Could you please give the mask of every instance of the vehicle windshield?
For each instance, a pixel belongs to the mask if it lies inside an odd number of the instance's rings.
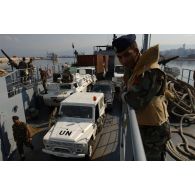
[[[91,69],[79,69],[78,68],[77,73],[80,73],[82,75],[88,74],[93,75],[93,70]]]
[[[59,84],[54,83],[50,83],[47,85],[47,89],[50,91],[58,91],[60,89]]]
[[[94,85],[93,90],[95,92],[100,92],[107,93],[111,91],[111,87],[108,85]]]
[[[119,74],[124,74],[124,67],[122,66],[116,66],[115,68],[115,72]]]
[[[94,75],[93,74],[93,70],[91,69],[86,69],[86,74]]]
[[[61,85],[60,86],[61,91],[62,90],[67,89],[71,89],[71,84],[63,84]]]
[[[68,117],[81,118],[92,119],[92,114],[93,112],[92,107],[80,106],[67,105],[63,105],[61,108],[61,112],[62,116]]]
[[[85,75],[86,74],[86,70],[84,69],[77,69],[77,73],[82,74],[80,75]]]

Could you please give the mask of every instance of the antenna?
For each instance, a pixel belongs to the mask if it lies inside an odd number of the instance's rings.
[[[145,34],[143,35],[142,48],[142,53],[146,51],[150,46],[151,39],[151,35],[149,34]]]

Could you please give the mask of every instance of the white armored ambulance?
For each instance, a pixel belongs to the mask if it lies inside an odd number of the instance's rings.
[[[92,76],[87,74],[88,75],[81,75],[77,73],[76,74],[74,81],[70,83],[55,83],[53,82],[48,84],[47,88],[48,90],[48,94],[44,94],[43,97],[43,98],[45,105],[50,106],[60,106],[60,102],[62,101],[74,93],[79,92],[84,92],[88,91],[88,87],[89,89],[91,88],[90,85],[92,84],[93,80],[92,81]]]
[[[105,110],[106,106],[104,102],[104,93],[98,93],[84,92],[82,93],[75,93],[63,101],[61,103],[59,111],[60,116],[55,124],[51,128],[45,136],[44,135],[43,141],[45,148],[42,150],[46,153],[61,157],[75,157],[79,158],[83,157],[87,157],[91,158],[93,150],[93,142],[96,137],[96,133],[103,127],[103,123],[105,118]]]
[[[93,84],[97,81],[95,70],[95,67],[79,67],[81,68],[77,68],[77,73],[79,73],[81,75],[87,75],[87,74],[91,76]]]

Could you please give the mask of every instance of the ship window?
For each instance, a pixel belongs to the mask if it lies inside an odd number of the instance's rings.
[[[16,113],[18,109],[18,106],[17,105],[13,107],[12,112]]]
[[[61,111],[60,111],[62,115],[63,116],[67,117],[80,118],[92,119],[92,107],[80,106],[67,105],[63,105],[61,108]]]
[[[91,69],[86,69],[86,74],[88,74],[92,75],[93,71],[92,73],[93,70]]]

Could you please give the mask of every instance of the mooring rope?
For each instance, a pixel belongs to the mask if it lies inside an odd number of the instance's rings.
[[[190,137],[195,140],[195,135],[191,133],[189,133],[183,132],[184,120],[186,120],[189,127],[191,124],[195,124],[195,98],[192,94],[192,92],[187,85],[183,87],[182,88],[182,92],[176,90],[174,85],[179,83],[175,81],[176,82],[169,81],[168,84],[168,89],[173,93],[175,98],[173,99],[169,99],[170,102],[173,106],[171,110],[171,113],[176,116],[181,118],[180,123],[177,127],[179,129],[172,130],[171,133],[175,133],[179,134],[182,140],[182,143],[179,143],[175,145],[174,144],[171,139],[168,141],[167,146],[167,150],[171,156],[177,160],[185,161],[190,160],[195,160],[195,146],[190,145],[188,140],[187,137]]]

